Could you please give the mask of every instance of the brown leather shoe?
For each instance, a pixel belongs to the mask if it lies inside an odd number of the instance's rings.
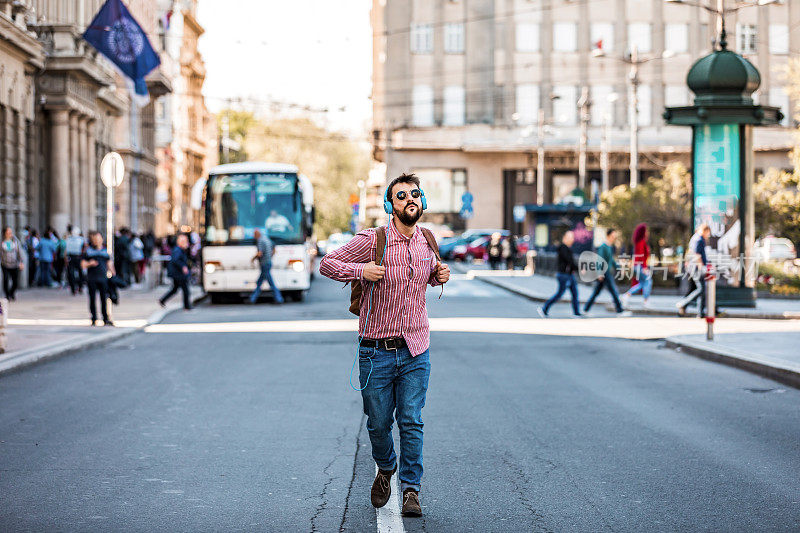
[[[397,468],[397,465],[390,471],[384,471],[379,468],[371,490],[371,502],[374,507],[379,508],[383,507],[387,503],[391,493],[391,486],[390,481]]]
[[[403,501],[401,515],[409,517],[418,517],[422,516],[421,507],[419,499],[418,492],[409,488],[404,491],[403,496]]]

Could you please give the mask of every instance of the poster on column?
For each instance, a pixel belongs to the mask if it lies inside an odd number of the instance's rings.
[[[695,133],[694,156],[694,185],[693,189],[694,215],[694,228],[705,222],[711,227],[711,238],[707,245],[723,257],[730,258],[739,258],[739,242],[741,222],[739,218],[740,188],[740,143],[739,124],[707,124],[697,127]]]

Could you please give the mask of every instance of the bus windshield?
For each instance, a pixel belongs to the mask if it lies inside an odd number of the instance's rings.
[[[299,244],[304,242],[301,194],[298,189],[298,178],[296,174],[274,173],[260,173],[258,174],[243,174],[213,175],[209,177],[206,192],[206,220],[205,241],[210,244],[241,244],[254,242],[254,231],[258,229],[267,234],[277,244]]]

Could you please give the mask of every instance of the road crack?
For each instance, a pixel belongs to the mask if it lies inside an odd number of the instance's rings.
[[[311,519],[311,533],[319,531],[316,522],[321,514],[327,507],[328,503],[327,494],[328,488],[335,479],[335,476],[331,475],[330,471],[337,459],[341,457],[341,449],[343,440],[347,433],[347,427],[343,428],[342,434],[337,437],[335,447],[337,452],[323,470],[323,473],[327,476],[327,480],[324,484],[322,490],[319,495],[321,502],[317,507],[315,513]]]
[[[361,449],[361,436],[365,424],[366,416],[364,413],[360,420],[359,426],[356,434],[355,451],[353,459],[353,466],[351,479],[348,487],[339,530],[341,532],[345,532],[345,523],[349,507],[349,503],[357,472],[358,456]]]

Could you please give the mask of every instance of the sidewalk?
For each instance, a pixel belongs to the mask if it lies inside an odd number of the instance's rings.
[[[725,309],[726,317],[733,319],[752,319],[745,322],[756,327],[746,329],[740,320],[739,326],[732,326],[736,321],[726,322],[724,317],[715,325],[718,332],[711,342],[702,334],[665,335],[666,346],[692,355],[740,368],[800,389],[800,352],[797,348],[800,344],[800,321],[791,320],[800,318],[800,302],[789,300],[758,300],[756,309]],[[521,271],[491,271],[481,264],[469,268],[457,263],[450,266],[454,271],[496,286],[535,301],[543,302],[551,296],[557,287],[556,280],[552,277],[541,275],[529,275]],[[628,307],[637,315],[677,316],[675,304],[679,296],[651,295],[652,309],[644,310],[641,306],[641,297]],[[591,295],[592,287],[579,283],[579,296],[582,303]],[[606,290],[596,300],[612,311],[614,307]],[[781,321],[771,323],[776,327],[758,326],[758,319],[769,319]],[[735,327],[754,331],[740,332],[731,332]],[[567,295],[560,301],[569,301]]]
[[[16,301],[9,303],[6,352],[0,355],[0,374],[47,359],[118,339],[141,329],[148,325],[159,322],[170,312],[182,308],[180,293],[175,295],[164,310],[158,303],[158,298],[169,289],[166,285],[153,290],[133,287],[120,291],[120,305],[112,306],[110,313],[116,327],[91,326],[86,292],[73,296],[68,289],[51,289],[37,288],[18,291]],[[192,286],[192,298],[195,303],[204,296],[201,287]]]
[[[490,270],[484,265],[473,265],[467,266],[457,263],[450,263],[453,270],[507,290],[535,301],[544,302],[556,291],[557,283],[554,277],[542,275],[528,275],[521,271]],[[725,316],[735,318],[770,319],[800,319],[800,300],[768,299],[759,299],[755,309],[737,308],[724,308]],[[628,309],[637,314],[661,316],[677,316],[677,309],[675,305],[681,296],[667,295],[651,295],[650,299],[651,307],[647,309],[643,307],[641,295],[631,297]],[[595,302],[602,305],[613,312],[613,306],[608,292],[603,290]],[[593,287],[579,282],[578,289],[581,302],[585,302],[591,294]],[[560,301],[565,302],[570,300],[567,292]],[[696,306],[691,306],[688,311],[690,314],[696,310]],[[624,287],[620,287],[620,293],[624,292]]]
[[[756,333],[730,333],[716,334],[713,341],[707,341],[705,335],[681,335],[667,338],[665,343],[668,347],[707,359],[738,367],[795,387],[800,388],[800,352],[797,348],[800,344],[800,332]]]

